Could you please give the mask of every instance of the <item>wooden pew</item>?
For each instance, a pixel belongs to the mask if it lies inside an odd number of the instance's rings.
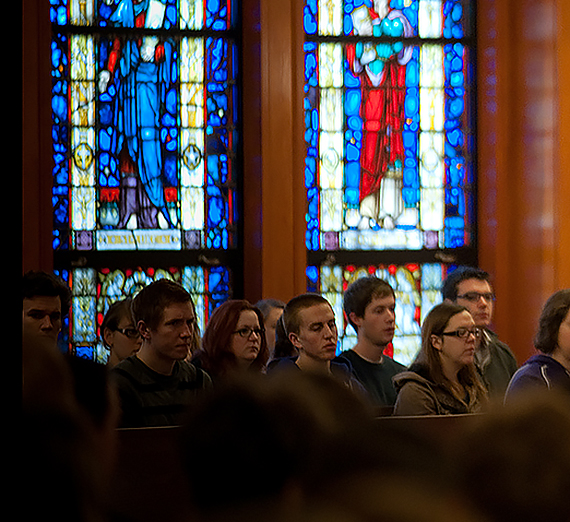
[[[186,522],[193,519],[190,513],[186,481],[178,451],[178,437],[181,429],[175,426],[166,428],[118,429],[119,444],[114,475],[109,490],[109,505],[116,522]],[[397,426],[399,430],[427,437],[443,445],[466,429],[480,416],[474,415],[400,417],[385,415],[377,417],[377,422],[382,426]]]
[[[186,484],[178,452],[178,438],[180,429],[176,427],[123,429],[118,430],[118,446],[115,469],[109,489],[108,501],[111,514],[119,522],[145,522],[189,520]]]
[[[436,415],[414,416],[380,416],[376,419],[378,423],[389,423],[398,425],[401,429],[408,430],[414,433],[419,433],[438,440],[444,441],[448,441],[455,437],[460,436],[464,431],[469,429],[481,416],[481,414],[462,414],[460,415]]]

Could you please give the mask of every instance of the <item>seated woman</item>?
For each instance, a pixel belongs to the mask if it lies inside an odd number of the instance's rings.
[[[277,359],[285,357],[289,357],[298,356],[298,350],[291,342],[288,337],[284,325],[283,316],[281,315],[276,324],[275,331],[275,341],[274,350],[272,355],[273,359]]]
[[[135,325],[131,310],[131,299],[128,298],[123,300],[117,301],[110,306],[102,322],[100,329],[103,342],[105,346],[110,352],[107,364],[111,368],[121,361],[137,352],[141,348],[142,339],[138,330]]]
[[[466,308],[452,303],[444,302],[434,307],[425,318],[422,328],[422,343],[420,351],[409,370],[396,375],[393,379],[398,394],[394,409],[394,415],[441,415],[475,413],[480,411],[487,399],[486,392],[478,377],[474,363],[475,345],[480,336],[480,331],[475,325],[473,318]]]
[[[537,387],[550,390],[554,389],[570,393],[570,289],[565,289],[554,293],[546,302],[541,313],[538,330],[534,343],[535,347],[540,353],[529,358],[513,376],[505,394],[505,403],[510,400],[521,391]]]
[[[274,356],[274,352],[276,340],[276,331],[277,325],[285,307],[285,303],[276,299],[269,298],[258,301],[255,305],[263,313],[264,321],[265,335],[269,352],[270,359]]]
[[[268,359],[268,352],[266,339],[264,334],[263,317],[261,311],[246,300],[228,300],[214,310],[205,329],[201,347],[191,359],[191,363],[205,370],[211,377],[214,382],[236,373],[251,371],[259,373],[263,372]]]

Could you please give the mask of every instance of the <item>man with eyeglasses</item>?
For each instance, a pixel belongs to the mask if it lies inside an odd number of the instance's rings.
[[[138,352],[122,361],[112,368],[111,372],[117,385],[122,411],[121,427],[141,427],[178,425],[182,422],[188,406],[205,390],[211,389],[211,380],[207,373],[186,361],[192,343],[196,321],[194,306],[190,295],[179,283],[166,279],[160,279],[143,288],[133,299],[132,310],[136,326],[142,339],[142,344]]]
[[[444,299],[463,306],[468,309],[475,321],[475,325],[481,329],[481,337],[477,345],[475,353],[475,362],[481,378],[487,389],[491,398],[503,396],[512,376],[518,368],[516,358],[510,349],[490,328],[492,321],[495,298],[490,281],[490,274],[478,268],[462,266],[450,273],[444,282],[442,288],[442,294]]]

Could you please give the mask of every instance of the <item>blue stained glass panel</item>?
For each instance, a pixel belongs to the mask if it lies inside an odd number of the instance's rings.
[[[473,142],[474,126],[471,113],[473,50],[464,39],[471,31],[469,14],[472,3],[465,0],[394,0],[390,2],[371,2],[367,0],[340,0],[331,2],[313,0],[305,2],[305,139],[307,147],[305,182],[307,189],[307,220],[306,245],[309,250],[416,250],[472,246],[474,241]],[[341,91],[343,148],[339,149],[329,137],[338,115],[326,104]],[[340,10],[343,18],[343,34],[352,40],[343,39],[331,21],[339,16]],[[341,182],[336,178],[340,167],[342,174]],[[451,193],[452,188],[462,189]]]
[[[122,270],[80,268],[58,272],[59,276],[71,286],[72,300],[70,314],[66,319],[68,328],[64,328],[63,343],[62,350],[76,355],[103,363],[107,362],[108,352],[102,342],[100,327],[106,312],[111,304],[127,297],[133,297],[145,286],[158,279],[166,278],[179,282],[191,295],[196,309],[198,329],[203,332],[209,318],[214,309],[231,297],[231,273],[226,267],[220,266],[207,268],[194,266],[172,267],[168,269],[142,268]]]
[[[237,130],[239,126],[237,104],[237,45],[232,34],[235,28],[233,3],[229,0],[120,0],[111,3],[103,0],[51,0],[51,18],[55,29],[52,38],[52,98],[54,250],[178,250],[207,248],[236,249],[238,213],[235,203]],[[113,28],[112,36],[97,32],[97,27]],[[208,30],[208,36],[200,36],[200,30]]]
[[[358,266],[353,264],[326,266],[308,266],[306,271],[308,291],[320,293],[329,301],[335,313],[339,334],[338,353],[351,348],[356,344],[356,333],[347,320],[343,310],[343,293],[352,282],[361,277],[372,275],[385,280],[392,286],[396,295],[396,331],[393,342],[388,346],[384,353],[406,366],[411,363],[420,347],[421,339],[421,325],[425,316],[433,306],[442,301],[441,287],[449,268],[445,265],[434,263],[419,264],[410,263],[402,265],[388,264]]]

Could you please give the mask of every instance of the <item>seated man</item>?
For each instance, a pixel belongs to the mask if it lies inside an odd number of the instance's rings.
[[[384,350],[392,341],[395,331],[395,296],[394,291],[388,283],[374,276],[370,276],[357,279],[347,289],[344,295],[344,310],[348,320],[357,333],[357,344],[351,349],[341,353],[337,360],[347,360],[351,363],[354,374],[368,392],[375,405],[379,407],[392,407],[396,399],[396,392],[392,379],[395,375],[404,371],[406,367],[384,354]]]
[[[29,271],[23,277],[22,289],[23,299],[23,340],[31,344],[38,343],[57,347],[58,336],[62,327],[62,320],[69,310],[71,295],[69,287],[61,280],[52,274],[40,271]]]
[[[443,298],[467,308],[473,317],[476,326],[480,327],[483,332],[481,340],[475,351],[475,362],[481,378],[489,393],[490,398],[502,398],[510,381],[518,366],[514,355],[508,346],[499,340],[498,336],[489,328],[492,322],[494,302],[495,297],[490,282],[490,277],[488,273],[478,268],[470,267],[459,267],[448,275],[443,284],[442,290]]]
[[[190,294],[179,284],[169,280],[162,279],[152,283],[139,292],[133,300],[132,306],[134,319],[142,338],[142,345],[138,352],[117,364],[111,371],[118,388],[122,412],[120,427],[140,427],[177,425],[182,422],[187,408],[203,390],[211,389],[211,379],[204,371],[185,361],[190,349],[196,323],[195,309]]]
[[[298,355],[274,360],[270,366],[270,370],[281,369],[291,367],[302,370],[329,374],[338,379],[348,387],[364,395],[365,391],[358,381],[352,376],[349,365],[337,362],[332,362],[336,355],[338,335],[334,312],[328,301],[323,297],[317,294],[308,293],[296,296],[287,303],[283,313],[283,319],[287,335],[291,343],[298,350]]]

